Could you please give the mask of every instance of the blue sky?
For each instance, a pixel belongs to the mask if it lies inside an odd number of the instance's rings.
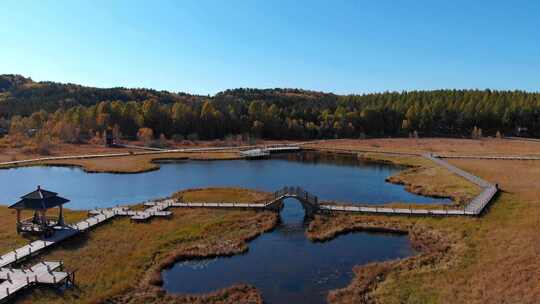
[[[438,1],[434,0],[328,1],[261,0],[227,1],[50,1],[3,0],[0,12],[0,73],[17,73],[40,80],[78,83],[97,87],[145,87],[203,94],[212,94],[228,88],[247,87],[291,87],[345,93],[360,93],[393,90],[452,88],[478,88],[540,90],[540,1]]]

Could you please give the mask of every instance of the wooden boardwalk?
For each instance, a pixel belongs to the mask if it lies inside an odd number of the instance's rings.
[[[426,154],[422,156],[432,161],[453,173],[479,186],[482,190],[480,194],[473,199],[462,209],[450,208],[425,209],[419,208],[393,208],[382,206],[363,206],[341,205],[335,205],[323,204],[319,207],[323,211],[339,211],[394,215],[413,215],[436,216],[478,216],[484,211],[498,191],[497,185],[494,185],[474,175],[456,167],[441,159],[431,154]]]
[[[240,151],[240,156],[250,159],[261,158],[266,158],[270,156],[270,152],[266,150],[261,148],[256,148],[258,149],[252,149],[248,150]]]
[[[337,211],[342,212],[355,212],[373,214],[400,215],[444,216],[478,216],[484,211],[498,191],[497,186],[452,165],[440,158],[430,154],[421,155],[455,174],[479,186],[482,190],[480,194],[473,199],[463,208],[444,207],[431,209],[413,208],[393,208],[382,205],[378,206],[371,206],[335,204],[320,203],[317,197],[298,187],[286,187],[275,192],[273,198],[267,202],[249,203],[201,202],[177,202],[172,204],[171,207],[206,208],[239,208],[270,209],[277,210],[283,199],[289,197],[295,197],[302,201],[303,205],[306,210],[314,211],[331,212]]]
[[[52,236],[31,242],[28,244],[16,249],[10,251],[1,256],[0,257],[0,268],[6,267],[19,262],[40,252],[58,243],[79,233],[87,230],[115,216],[114,212],[105,212],[105,213],[93,216],[90,217],[75,224],[69,225],[62,227],[55,227],[56,231]]]
[[[88,214],[92,214],[96,216],[128,216],[134,221],[146,221],[154,217],[167,217],[172,215],[172,211],[166,211],[166,209],[175,205],[176,201],[175,199],[167,199],[163,200],[150,201],[142,204],[150,208],[143,210],[138,211],[136,210],[130,210],[125,207],[119,207],[103,209],[98,209],[90,210]]]
[[[269,157],[273,153],[294,152],[302,150],[298,145],[278,145],[276,146],[266,146],[262,148],[258,148],[240,151],[240,155],[246,158],[260,158]]]
[[[319,205],[318,198],[299,187],[285,187],[273,193],[272,199],[264,202],[254,202],[250,203],[236,202],[175,202],[171,203],[170,207],[180,207],[195,208],[199,207],[208,208],[239,208],[262,209],[274,209],[273,206],[287,198],[296,198],[315,207]],[[158,203],[153,202],[145,204],[149,206],[153,206]]]
[[[146,221],[153,217],[164,217],[169,216],[173,213],[164,210],[174,205],[175,200],[170,199],[153,202],[147,202],[151,207],[141,211],[134,211],[124,207],[118,207],[106,209],[92,210],[88,212],[91,216],[77,223],[60,227],[55,227],[56,231],[52,236],[31,242],[19,248],[10,251],[0,256],[0,280],[6,280],[0,284],[0,302],[10,297],[22,289],[37,284],[59,284],[65,282],[68,277],[73,274],[62,272],[57,272],[51,271],[63,265],[61,263],[55,262],[40,263],[28,270],[20,269],[12,269],[13,265],[38,254],[47,249],[69,238],[92,228],[117,216],[128,216],[135,221]]]
[[[170,211],[163,211],[170,206],[174,201],[170,199],[161,201],[155,206],[142,211],[132,211],[124,207],[118,207],[107,209],[92,210],[88,212],[91,216],[77,223],[60,227],[55,227],[56,231],[51,237],[45,238],[31,242],[19,248],[9,251],[0,257],[0,268],[9,266],[36,254],[39,252],[75,235],[88,230],[117,216],[130,216],[134,221],[147,220],[152,217],[168,216],[172,214]]]
[[[147,154],[157,155],[182,152],[185,153],[208,152],[231,151],[238,151],[244,149],[256,149],[262,147],[255,145],[247,145],[245,146],[236,146],[214,147],[192,148],[166,149],[153,149],[150,151],[113,153],[91,154],[79,155],[53,156],[29,159],[0,162],[0,168],[4,167],[8,168],[13,166],[26,165],[48,161],[56,161],[78,159],[92,159],[97,158],[120,157],[124,157],[138,155],[149,155]],[[268,148],[272,152],[276,152],[286,150],[300,150],[299,144],[288,144],[274,145]],[[133,148],[142,149],[141,147],[132,146]],[[146,150],[150,150],[147,147]]]
[[[524,161],[531,160],[535,161],[540,160],[540,156],[486,156],[466,155],[437,155],[438,158],[447,159],[468,159],[489,160],[517,160]]]
[[[334,211],[349,212],[354,212],[371,214],[392,215],[407,215],[436,216],[460,216],[467,215],[465,216],[477,215],[472,212],[466,210],[460,209],[428,209],[406,208],[377,207],[362,206],[348,205],[338,205],[322,204],[320,207],[321,211],[326,211],[330,212]]]
[[[0,302],[4,302],[13,296],[18,292],[28,287],[39,284],[57,285],[66,284],[73,281],[74,274],[62,271],[54,271],[63,268],[63,262],[41,262],[28,269],[20,268],[22,269],[0,268],[0,280],[4,280],[0,285]]]

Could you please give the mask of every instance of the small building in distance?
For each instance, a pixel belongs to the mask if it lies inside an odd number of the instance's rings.
[[[36,190],[21,197],[21,200],[8,207],[11,209],[15,209],[17,213],[17,233],[23,233],[42,234],[46,236],[54,235],[55,227],[60,226],[64,226],[63,205],[70,200],[60,197],[54,192],[45,190],[38,186]],[[59,209],[58,217],[47,216],[47,210],[58,207]],[[26,210],[33,211],[33,216],[26,219],[21,219],[21,213]]]
[[[529,136],[528,129],[529,128],[523,127],[518,126],[515,130],[515,136],[521,137],[525,137]]]

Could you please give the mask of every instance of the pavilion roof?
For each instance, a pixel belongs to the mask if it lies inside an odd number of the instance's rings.
[[[58,196],[55,192],[45,190],[38,186],[37,190],[29,193],[21,197],[21,200],[10,206],[8,208],[17,209],[45,210],[56,207],[64,204],[70,201],[69,200]]]

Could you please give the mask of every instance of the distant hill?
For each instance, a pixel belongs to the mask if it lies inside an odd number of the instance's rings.
[[[82,105],[87,106],[96,104],[102,101],[136,101],[140,102],[150,99],[154,99],[161,103],[188,102],[195,102],[200,101],[206,97],[181,93],[174,93],[149,89],[130,89],[121,87],[113,88],[100,88],[88,87],[75,84],[67,84],[52,82],[34,82],[31,78],[27,78],[20,75],[15,75],[8,74],[4,75],[0,75],[0,116],[9,117],[15,115],[21,115],[26,116],[42,109],[49,112],[53,112],[62,107],[67,108],[78,105]]]

